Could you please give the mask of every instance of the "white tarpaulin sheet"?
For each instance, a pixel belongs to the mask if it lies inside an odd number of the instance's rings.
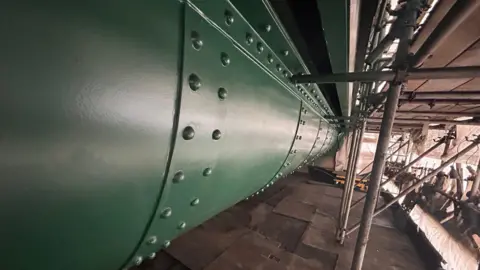
[[[478,263],[474,254],[455,239],[450,234],[437,220],[429,214],[424,212],[417,204],[410,213],[410,217],[412,218],[413,222],[417,224],[418,228],[423,231],[426,237],[437,251],[443,258],[447,264],[445,269],[450,270],[478,270]]]

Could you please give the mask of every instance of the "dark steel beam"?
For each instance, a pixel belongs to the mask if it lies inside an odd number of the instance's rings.
[[[479,113],[469,112],[449,112],[441,111],[443,112],[423,111],[397,111],[397,115],[408,116],[416,116],[414,117],[423,116],[429,116],[436,117],[440,116],[457,117],[464,117],[462,116],[470,117],[474,117],[479,115]],[[383,110],[380,110],[379,113],[383,113]]]
[[[391,81],[402,75],[394,71],[369,71],[367,72],[337,73],[333,74],[305,75],[293,75],[291,79],[293,83],[297,83],[301,84],[310,83],[324,84],[342,82],[364,82],[387,81]],[[439,79],[446,79],[467,78],[480,77],[480,66],[473,66],[469,67],[453,67],[435,68],[413,69],[408,70],[405,75],[405,80]]]
[[[417,52],[414,57],[413,66],[416,67],[420,65],[440,46],[446,42],[447,38],[459,27],[461,23],[472,15],[472,12],[475,12],[480,4],[480,1],[469,0],[467,1],[456,1],[455,5],[440,23],[426,41]]]
[[[480,104],[480,99],[415,99],[411,100],[407,99],[400,99],[400,103],[401,105],[406,104],[434,104],[432,105],[439,104],[444,104],[463,105],[473,105]]]
[[[400,98],[403,99],[416,99],[414,100],[423,99],[444,99],[448,98],[463,99],[480,99],[480,91],[455,91],[451,92],[443,91],[435,91],[421,92],[409,91],[405,91],[401,94]]]
[[[395,118],[395,123],[413,124],[418,123],[431,123],[435,124],[456,125],[480,125],[480,121],[463,121],[445,120],[441,120],[431,119],[433,120],[427,119],[413,119],[399,118]],[[369,118],[368,117],[367,122],[381,122],[382,118]]]

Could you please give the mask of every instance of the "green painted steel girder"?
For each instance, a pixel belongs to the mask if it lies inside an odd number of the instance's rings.
[[[280,178],[334,149],[343,135],[323,118],[332,114],[323,96],[311,96],[311,89],[290,84],[289,75],[306,71],[297,55],[282,53],[282,50],[295,51],[278,22],[270,15],[263,19],[270,25],[269,36],[262,32],[240,12],[240,2],[218,1],[54,1],[9,1],[0,8],[0,32],[3,40],[0,44],[0,80],[2,91],[0,102],[0,175],[1,253],[9,257],[3,261],[3,268],[15,270],[43,269],[58,270],[122,269],[148,259],[182,233],[236,203],[268,188]],[[265,3],[256,1],[251,10],[271,13]]]

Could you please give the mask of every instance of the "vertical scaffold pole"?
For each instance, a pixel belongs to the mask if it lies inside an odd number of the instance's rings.
[[[387,94],[387,98],[383,115],[374,161],[364,208],[362,215],[359,232],[357,239],[352,263],[351,270],[361,270],[366,250],[375,209],[379,194],[385,161],[385,157],[394,121],[399,98],[405,78],[401,76],[394,79],[390,84]],[[416,7],[416,1],[408,1],[404,10],[404,16],[397,18],[397,20],[403,19],[404,25],[393,65],[400,73],[406,73],[408,66],[407,61],[410,43],[413,33],[413,28],[415,24],[419,7]]]

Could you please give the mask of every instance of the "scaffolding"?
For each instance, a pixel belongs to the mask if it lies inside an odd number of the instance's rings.
[[[395,203],[400,199],[436,175],[451,163],[475,147],[480,143],[480,138],[473,139],[470,144],[436,168],[403,190],[391,201],[377,208],[377,203],[381,188],[402,173],[407,171],[421,159],[443,144],[448,145],[452,138],[447,135],[436,142],[436,144],[412,161],[407,164],[396,173],[383,182],[382,181],[389,142],[395,122],[408,124],[425,122],[408,119],[396,118],[399,102],[431,102],[431,93],[418,98],[411,92],[404,91],[404,84],[411,79],[439,79],[480,77],[480,66],[464,67],[418,68],[420,62],[424,60],[429,50],[435,46],[435,42],[430,42],[415,55],[409,54],[410,47],[415,30],[417,19],[425,9],[425,3],[421,0],[412,0],[404,1],[403,6],[392,13],[387,0],[381,0],[378,5],[371,33],[369,46],[363,71],[337,74],[297,75],[292,77],[293,82],[299,84],[312,83],[323,84],[337,82],[360,82],[358,89],[354,89],[353,97],[355,108],[352,112],[352,116],[343,120],[349,120],[348,125],[352,130],[349,149],[350,153],[347,165],[345,186],[343,190],[338,222],[337,239],[342,245],[347,235],[359,228],[351,270],[360,270],[362,267],[373,218]],[[370,177],[367,195],[352,204],[358,158],[367,122],[376,122],[381,123],[375,155],[371,172],[362,178]],[[449,94],[445,94],[445,102],[464,102],[470,104],[480,103],[478,96],[472,97],[473,92]],[[348,220],[351,209],[364,199],[365,202],[361,221],[348,228]],[[393,43],[395,39],[399,40],[393,58],[380,58],[387,45]],[[471,195],[478,195],[477,189],[480,184],[480,162],[479,164]],[[388,19],[387,13],[398,15],[396,20],[392,24],[390,33],[386,31],[385,26]],[[376,111],[380,111],[384,114],[382,118],[373,118],[369,117]],[[456,124],[460,122],[436,120],[438,123],[451,124]],[[381,92],[383,88],[382,82],[388,82],[389,86],[385,92]],[[410,143],[407,141],[400,144],[396,151]],[[470,121],[465,123],[478,125],[478,122]],[[411,112],[400,112],[407,115]],[[458,113],[451,113],[457,115],[465,115]],[[386,70],[387,65],[390,69]]]

